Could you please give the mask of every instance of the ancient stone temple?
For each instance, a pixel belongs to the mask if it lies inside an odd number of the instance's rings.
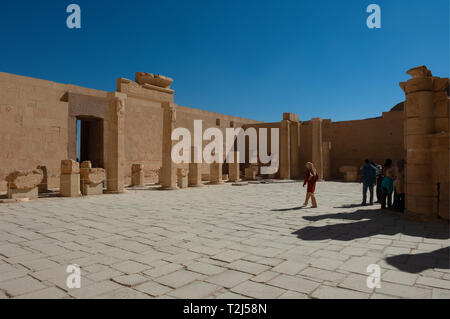
[[[223,175],[232,180],[261,178],[300,179],[304,177],[305,163],[310,161],[314,163],[322,180],[336,179],[357,182],[360,177],[360,169],[366,157],[381,165],[386,158],[406,161],[406,203],[408,213],[422,217],[449,219],[449,144],[448,79],[435,77],[423,66],[408,71],[413,78],[401,85],[406,94],[406,101],[384,112],[380,117],[351,121],[334,122],[329,119],[314,118],[306,121],[297,114],[288,112],[268,123],[181,106],[175,102],[171,78],[138,71],[134,80],[118,78],[115,92],[109,92],[4,73],[0,73],[0,192],[6,192],[10,188],[19,189],[13,177],[4,179],[12,173],[21,176],[37,167],[45,167],[45,179],[39,176],[36,183],[25,188],[35,196],[38,189],[59,189],[61,185],[64,196],[78,196],[78,170],[62,171],[61,161],[90,162],[96,170],[104,169],[104,182],[90,181],[80,180],[86,191],[117,193],[123,191],[126,185],[144,185],[157,182],[165,189],[176,189],[202,185],[203,175],[212,184],[222,184]],[[191,165],[187,163],[176,164],[171,161],[171,132],[180,126],[194,132],[194,120],[203,120],[202,131],[214,127],[220,129],[225,137],[226,128],[253,128],[258,132],[267,128],[267,150],[271,149],[271,128],[277,128],[279,133],[279,170],[274,174],[260,177],[262,162],[249,164],[250,152],[247,146],[244,155],[247,163],[235,165],[209,164],[202,162]],[[202,152],[199,148],[192,148],[193,153]],[[208,143],[200,141],[202,148]],[[10,190],[9,194],[20,192]]]

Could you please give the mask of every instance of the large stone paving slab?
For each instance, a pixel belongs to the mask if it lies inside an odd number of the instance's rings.
[[[304,190],[298,182],[278,182],[235,187],[230,185],[208,186],[177,191],[158,191],[151,189],[129,190],[126,194],[95,196],[80,198],[47,198],[29,202],[0,205],[0,298],[366,298],[450,298],[449,241],[448,223],[421,224],[406,220],[398,213],[380,210],[377,205],[360,207],[361,184],[330,182],[319,183],[317,193],[319,209],[303,208]],[[74,264],[81,266],[81,288],[68,288],[66,266]],[[367,287],[367,267],[372,264],[380,266],[381,288]]]

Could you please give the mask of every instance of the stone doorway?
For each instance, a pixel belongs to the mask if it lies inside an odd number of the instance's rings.
[[[87,160],[91,161],[93,167],[104,168],[104,122],[102,118],[87,116],[77,116],[77,158],[79,159],[80,163]]]

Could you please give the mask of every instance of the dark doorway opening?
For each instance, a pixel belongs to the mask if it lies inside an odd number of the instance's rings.
[[[87,160],[91,161],[93,167],[104,168],[104,160],[103,156],[104,152],[104,142],[103,138],[104,134],[103,123],[103,119],[93,117],[81,116],[77,118],[77,157],[80,163]]]

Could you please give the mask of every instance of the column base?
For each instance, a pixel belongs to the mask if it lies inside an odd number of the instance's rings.
[[[202,187],[205,185],[201,184],[188,184],[188,187]]]

